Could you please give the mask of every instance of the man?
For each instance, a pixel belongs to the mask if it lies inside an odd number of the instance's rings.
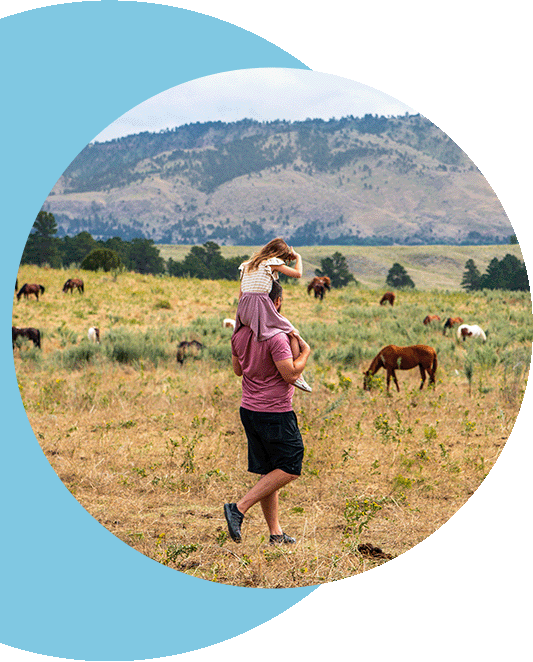
[[[284,533],[279,522],[278,490],[300,476],[304,448],[295,413],[292,408],[293,384],[303,372],[310,354],[310,346],[298,336],[300,355],[293,359],[289,338],[285,333],[280,333],[267,340],[258,342],[249,326],[242,326],[232,337],[232,361],[235,374],[242,377],[242,396],[240,414],[248,442],[248,471],[262,475],[260,479],[253,488],[236,503],[225,503],[224,510],[230,536],[236,542],[241,542],[241,527],[245,513],[259,501],[270,532],[270,543],[295,543],[295,539]],[[270,296],[279,313],[282,303],[282,287],[274,281]]]

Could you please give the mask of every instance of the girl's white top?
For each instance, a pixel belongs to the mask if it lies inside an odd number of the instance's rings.
[[[259,265],[257,269],[251,272],[248,271],[248,265],[250,261],[244,262],[239,266],[241,274],[241,290],[243,293],[256,292],[269,293],[272,288],[272,280],[279,280],[278,272],[271,269],[272,265],[281,265],[285,264],[282,259],[274,257],[263,261]]]

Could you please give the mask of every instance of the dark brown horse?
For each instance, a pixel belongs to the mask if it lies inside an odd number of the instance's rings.
[[[448,318],[445,323],[443,329],[443,335],[447,335],[446,334],[447,329],[450,329],[457,325],[459,325],[463,324],[463,319],[460,317],[457,317],[453,318]]]
[[[13,348],[15,347],[15,343],[18,337],[24,337],[32,341],[36,347],[41,348],[41,337],[39,329],[28,327],[30,328],[18,328],[12,326],[12,340]]]
[[[440,316],[436,315],[428,315],[424,318],[423,323],[425,326],[430,325],[432,322],[441,321],[441,320]]]
[[[392,307],[394,304],[395,298],[396,298],[394,293],[390,292],[385,292],[380,301],[380,305],[384,305],[385,303],[389,303]]]
[[[437,357],[435,349],[429,346],[421,345],[402,347],[390,345],[383,348],[373,360],[369,368],[364,374],[364,379],[363,386],[364,390],[370,390],[371,384],[371,379],[381,367],[387,371],[387,391],[389,391],[391,378],[393,378],[398,392],[400,391],[395,371],[412,369],[418,366],[420,371],[421,381],[420,389],[423,388],[426,378],[426,371],[429,373],[429,384],[435,384],[435,374],[437,367]]]
[[[200,349],[204,346],[199,342],[195,340],[191,341],[181,341],[178,346],[177,351],[177,363],[183,364],[185,358],[189,355],[193,355],[197,354]]]
[[[84,285],[83,280],[76,278],[71,278],[66,281],[64,285],[62,290],[64,293],[69,291],[69,289],[72,294],[76,287],[80,294],[84,292]]]
[[[308,285],[307,290],[309,295],[314,290],[314,296],[322,301],[325,293],[331,289],[331,282],[330,278],[326,276],[322,277],[315,276],[312,280]]]
[[[25,283],[21,288],[17,294],[17,299],[18,301],[23,294],[25,298],[29,298],[30,294],[35,294],[37,301],[39,298],[39,293],[43,294],[45,292],[45,288],[39,284],[31,284]]]

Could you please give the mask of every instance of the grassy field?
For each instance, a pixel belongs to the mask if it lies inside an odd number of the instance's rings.
[[[47,288],[40,300],[14,300],[13,325],[40,327],[43,338],[42,351],[25,341],[13,351],[20,392],[32,427],[45,455],[71,494],[104,526],[131,547],[161,563],[199,578],[241,586],[288,587],[320,584],[365,571],[412,548],[446,522],[476,490],[497,459],[511,431],[522,400],[529,369],[533,331],[530,293],[484,292],[469,294],[455,289],[399,292],[395,307],[377,305],[383,290],[352,286],[328,293],[322,303],[307,295],[303,282],[286,286],[284,311],[314,350],[304,375],[314,388],[312,395],[296,391],[294,402],[306,448],[302,477],[281,492],[281,518],[284,529],[299,540],[287,548],[270,547],[259,506],[246,516],[242,545],[229,541],[221,505],[242,495],[256,479],[246,472],[246,443],[238,416],[240,381],[231,370],[230,331],[221,327],[223,317],[235,317],[237,282],[185,280],[125,273],[116,275],[21,267],[18,282],[38,282]],[[424,343],[436,347],[439,363],[436,388],[419,391],[418,371],[398,372],[401,392],[386,394],[382,378],[371,392],[362,391],[362,372],[382,346],[390,343],[401,345]],[[444,337],[441,324],[426,328],[421,322],[428,312],[445,318],[457,314],[489,331],[487,343],[459,342],[453,334]],[[180,366],[175,360],[178,341],[198,339],[204,348]],[[77,275],[85,279],[85,295],[61,293],[65,278]],[[101,327],[101,345],[89,345],[85,334],[91,325]]]
[[[395,261],[404,266],[415,283],[418,290],[444,289],[461,290],[461,282],[467,260],[473,259],[482,274],[493,257],[501,260],[508,252],[523,262],[520,245],[510,245],[480,246],[387,246],[373,247],[351,246],[313,246],[296,248],[302,255],[304,270],[304,280],[313,278],[315,269],[320,268],[321,259],[330,256],[337,251],[346,257],[350,270],[361,285],[371,288],[384,288],[388,272]],[[161,254],[166,261],[171,257],[177,261],[182,260],[192,247],[185,245],[158,245]],[[223,246],[221,252],[225,258],[244,255],[249,255],[261,247]]]

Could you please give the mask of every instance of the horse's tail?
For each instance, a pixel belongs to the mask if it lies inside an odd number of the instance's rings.
[[[41,348],[41,337],[40,330],[38,329],[36,329],[36,338],[35,343],[38,348]]]
[[[81,291],[84,292],[84,284],[82,280],[81,285]]]
[[[432,368],[434,375],[436,371],[438,366],[437,354],[435,353],[432,364]]]
[[[39,284],[40,291],[42,295],[45,291],[45,290],[44,286],[40,285]]]

